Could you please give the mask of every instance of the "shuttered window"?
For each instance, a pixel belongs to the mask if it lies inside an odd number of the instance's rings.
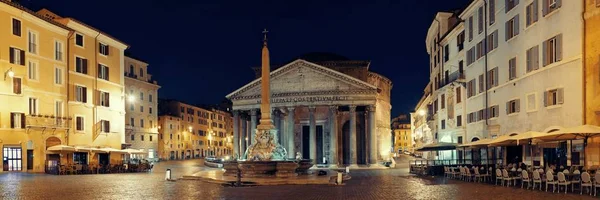
[[[484,15],[484,11],[483,13],[484,9],[483,6],[481,7],[479,7],[478,12],[478,32],[480,35],[483,31],[483,27],[484,21],[483,23]]]
[[[526,51],[526,60],[527,58],[526,64],[526,68],[527,72],[530,72],[538,69],[539,67],[539,46],[535,45],[537,46],[535,46],[531,48]]]
[[[110,132],[110,121],[106,120],[101,120],[101,132],[108,133]]]
[[[106,107],[110,107],[110,94],[107,92],[98,91],[99,104],[102,106]]]
[[[519,0],[505,0],[505,12],[509,12],[511,10],[519,4]]]
[[[542,8],[543,16],[545,16],[551,13],[556,10],[558,10],[562,5],[562,0],[542,0],[543,3]]]
[[[441,109],[445,109],[446,105],[445,100],[445,94],[442,94],[441,97]]]
[[[520,99],[517,99],[509,101],[506,104],[506,112],[507,114],[511,114],[520,112]]]
[[[109,46],[105,44],[101,43],[99,43],[99,52],[100,54],[108,56],[109,54]]]
[[[562,60],[563,55],[562,46],[563,41],[562,40],[562,34],[560,34],[547,40],[543,43],[543,65],[544,67],[551,64]]]
[[[12,34],[16,36],[21,36],[21,29],[22,31],[21,25],[21,21],[17,19],[12,19]]]
[[[488,48],[487,52],[490,52],[498,47],[498,30],[496,30],[491,33],[491,34],[487,36],[487,48]]]
[[[487,115],[488,119],[495,118],[499,117],[499,106],[497,105],[495,105],[488,108],[488,115],[489,113],[488,117]]]
[[[459,104],[457,103],[461,103],[462,100],[461,87],[457,87],[456,90],[456,95],[455,93],[456,99],[456,103]]]
[[[82,86],[75,86],[75,100],[79,102],[86,103],[87,103],[87,88]]]
[[[75,44],[80,47],[84,47],[84,36],[82,34],[76,33],[75,36]]]
[[[491,25],[495,23],[496,5],[496,0],[488,0],[489,14],[488,12],[489,18],[489,24]]]
[[[10,114],[10,124],[11,128],[16,129],[24,129],[26,126],[26,122],[25,115],[24,113],[12,112]]]
[[[537,22],[538,20],[539,13],[538,12],[538,0],[533,0],[533,2],[529,5],[526,8],[526,27],[528,27]]]
[[[479,93],[481,93],[485,91],[484,86],[484,74],[481,74],[479,77]]]
[[[488,90],[490,88],[496,87],[498,84],[498,67],[492,69],[487,72],[487,86]]]
[[[559,88],[555,89],[552,89],[545,92],[544,93],[544,105],[545,107],[557,105],[560,105],[564,103],[564,88]]]
[[[76,119],[76,130],[79,131],[84,131],[84,118],[80,116],[77,116]]]
[[[516,57],[511,59],[510,59],[508,64],[509,68],[509,80],[513,80],[513,79],[517,78],[517,70]]]
[[[22,80],[21,78],[13,77],[13,93],[16,94],[21,94],[22,92]]]
[[[12,64],[20,65],[25,66],[25,51],[23,51],[23,50],[11,47],[9,47],[9,62]]]
[[[76,72],[84,74],[88,74],[88,60],[83,58],[77,57],[76,58],[76,64],[75,68]]]
[[[516,16],[509,20],[505,23],[505,40],[507,41],[516,36],[519,34],[519,15],[516,15]]]
[[[468,33],[469,41],[470,43],[473,39],[473,16],[470,16],[468,20]]]
[[[109,81],[109,67],[106,66],[101,64],[98,64],[98,78]]]

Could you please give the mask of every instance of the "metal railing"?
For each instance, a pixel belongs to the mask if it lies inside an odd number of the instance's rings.
[[[71,118],[65,117],[58,117],[51,115],[28,115],[25,117],[26,121],[26,126],[28,127],[32,127],[53,128],[62,128],[66,129],[69,128]]]

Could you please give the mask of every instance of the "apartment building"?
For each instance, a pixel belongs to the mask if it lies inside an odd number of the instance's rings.
[[[204,108],[184,103],[184,102],[173,100],[160,100],[159,104],[160,108],[159,121],[159,139],[164,141],[159,141],[159,151],[162,159],[184,159],[197,158],[209,156],[222,156],[231,155],[232,149],[232,139],[233,127],[232,123],[233,119],[231,113],[211,108]]]
[[[148,73],[148,64],[138,59],[126,56],[124,62],[126,67],[124,75],[125,77],[125,83],[126,101],[125,105],[126,113],[125,121],[126,127],[125,140],[129,148],[142,150],[148,154],[141,156],[149,160],[158,160],[158,101],[158,91],[160,87],[155,80],[152,79],[152,75]]]
[[[392,119],[392,123],[391,125],[393,133],[394,143],[393,141],[394,147],[394,152],[400,154],[406,152],[413,152],[413,141],[412,134],[410,116],[405,114],[399,116]]]

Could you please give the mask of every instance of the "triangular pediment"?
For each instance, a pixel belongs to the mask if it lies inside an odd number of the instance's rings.
[[[350,76],[328,68],[304,60],[298,59],[270,73],[271,89],[272,96],[284,96],[294,94],[313,94],[337,92],[349,92],[353,91],[372,92],[376,92],[377,88],[370,84]],[[261,90],[261,80],[259,78],[226,96],[230,99],[253,98],[260,96]]]

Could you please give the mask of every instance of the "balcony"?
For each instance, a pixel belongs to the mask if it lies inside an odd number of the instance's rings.
[[[25,124],[27,128],[41,128],[46,129],[44,128],[59,129],[69,129],[70,121],[73,118],[67,117],[57,117],[53,115],[28,115],[24,118],[26,119],[26,124]]]
[[[134,73],[129,73],[125,72],[124,75],[126,77],[137,79],[137,75],[133,74]]]

